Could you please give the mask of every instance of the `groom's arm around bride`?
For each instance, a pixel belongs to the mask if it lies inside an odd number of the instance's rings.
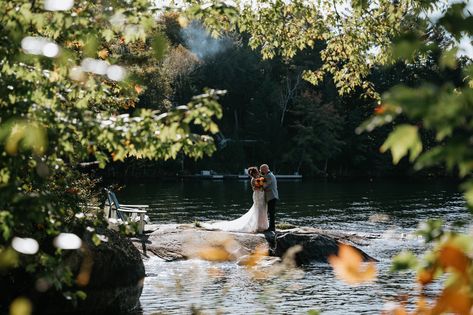
[[[260,166],[260,171],[263,175],[265,179],[264,189],[265,193],[265,199],[268,205],[269,228],[267,229],[270,231],[275,231],[275,221],[276,203],[279,197],[277,186],[277,182],[276,178],[269,168],[268,164],[264,164]]]

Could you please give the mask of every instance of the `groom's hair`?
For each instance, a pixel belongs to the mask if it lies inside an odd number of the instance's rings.
[[[269,166],[266,164],[262,164],[260,167],[260,171],[261,169],[261,168],[265,167],[269,169]]]

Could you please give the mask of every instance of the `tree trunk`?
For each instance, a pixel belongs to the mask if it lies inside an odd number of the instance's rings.
[[[302,152],[298,163],[297,169],[297,173],[300,173],[300,169],[302,165],[304,154],[304,152]]]
[[[294,83],[289,76],[286,76],[286,86],[281,93],[281,102],[280,102],[282,109],[280,124],[282,127],[284,120],[285,116],[289,103],[294,97],[298,87],[301,81],[301,77],[302,72],[297,72],[296,77],[294,81]]]
[[[238,123],[239,125],[238,120],[238,114],[236,109],[234,110],[234,114],[235,130],[235,135],[238,135],[238,128],[239,130]]]

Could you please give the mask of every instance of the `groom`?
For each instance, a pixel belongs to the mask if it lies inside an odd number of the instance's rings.
[[[265,199],[268,205],[269,222],[269,226],[268,231],[275,232],[275,211],[276,203],[279,198],[277,186],[277,181],[275,176],[270,170],[268,164],[262,164],[260,167],[260,173],[264,175],[265,181],[264,185],[263,185],[265,193]]]

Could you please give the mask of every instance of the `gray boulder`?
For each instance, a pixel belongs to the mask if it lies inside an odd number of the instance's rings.
[[[341,243],[350,245],[359,251],[365,261],[376,261],[353,244],[366,244],[367,240],[364,237],[348,233],[335,233],[312,228],[296,228],[275,233],[262,233],[254,234],[216,231],[203,229],[192,225],[180,224],[147,225],[145,235],[139,238],[132,239],[133,243],[141,252],[144,257],[156,256],[169,261],[199,257],[199,252],[206,251],[206,248],[213,248],[213,255],[222,252],[229,252],[231,257],[222,256],[217,258],[238,260],[240,257],[251,254],[257,248],[263,246],[269,248],[270,256],[282,257],[292,248],[298,244],[303,248],[295,254],[297,264],[303,264],[311,262],[326,262],[328,257],[337,253]]]

